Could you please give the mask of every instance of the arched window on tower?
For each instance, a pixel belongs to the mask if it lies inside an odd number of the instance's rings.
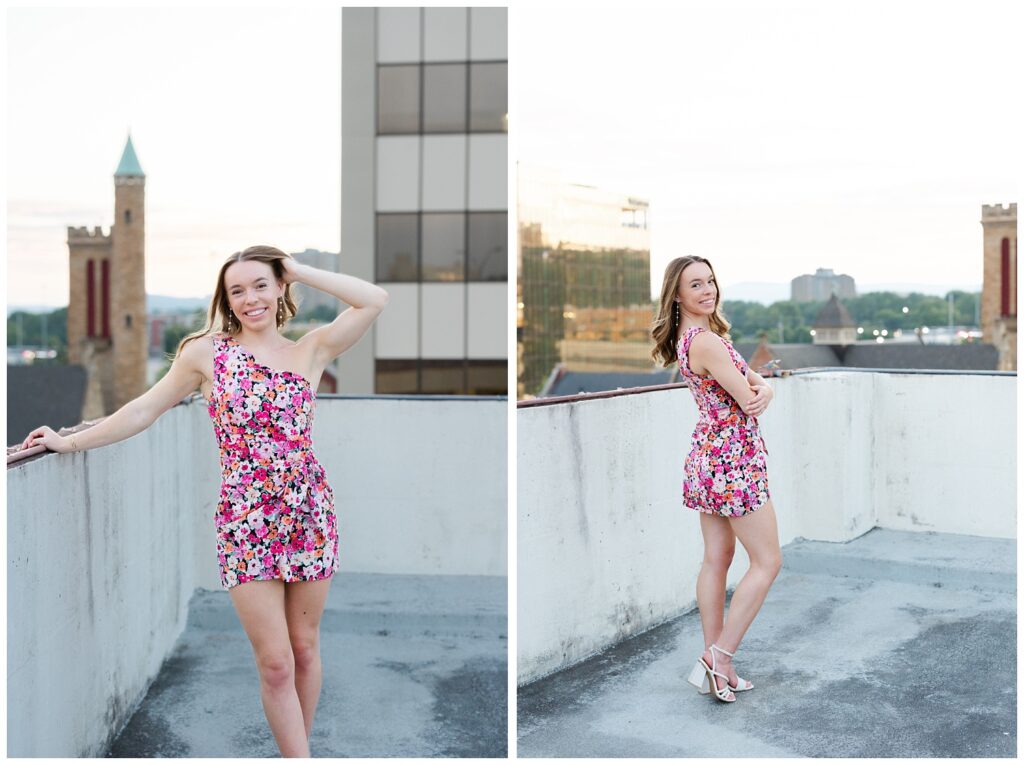
[[[95,289],[94,285],[95,277],[95,263],[92,258],[87,261],[86,287],[87,285],[87,304],[86,308],[87,314],[87,329],[86,336],[92,338],[95,334]]]
[[[124,220],[125,224],[130,224],[131,222],[131,211],[130,209],[126,209],[124,213]]]
[[[1004,237],[1001,241],[1000,293],[1001,303],[1000,315],[1003,316],[1015,315],[1015,307],[1011,301],[1011,278],[1016,275],[1011,273],[1010,243],[1008,238]]]
[[[109,259],[104,259],[101,263],[101,319],[102,335],[105,339],[110,337],[109,315],[110,303],[109,280]]]

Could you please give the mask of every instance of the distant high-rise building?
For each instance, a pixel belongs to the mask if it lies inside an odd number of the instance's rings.
[[[553,173],[521,167],[518,174],[517,335],[519,349],[518,396],[536,395],[557,364],[568,370],[618,372],[652,370],[649,333],[654,312],[650,292],[650,253],[647,200],[564,182]]]
[[[827,301],[834,294],[840,298],[855,298],[857,294],[854,280],[851,276],[843,274],[835,274],[832,269],[818,268],[813,275],[807,274],[794,278],[791,282],[791,300],[798,302],[812,302]]]
[[[983,341],[995,345],[999,353],[999,370],[1016,370],[1017,266],[1017,203],[1007,205],[983,205],[981,223],[983,227],[983,284],[981,300],[981,321]]]
[[[507,144],[507,7],[414,7],[344,8],[342,12],[342,159],[341,270],[377,282],[390,293],[389,305],[365,338],[339,359],[340,393],[507,394],[507,243],[508,239]]]
[[[309,287],[300,283],[293,283],[292,291],[298,303],[300,314],[304,314],[321,307],[326,307],[331,311],[337,313],[341,311],[341,304],[339,300],[329,293]],[[338,272],[340,268],[339,257],[338,253],[325,252],[308,248],[301,252],[291,254],[299,263],[331,272]]]
[[[68,227],[70,286],[68,317],[68,355],[70,364],[80,364],[86,368],[87,385],[82,417],[90,419],[111,413],[146,391],[147,329],[145,282],[144,222],[145,178],[129,135],[114,177],[114,222],[108,235],[98,226],[91,231],[86,227]]]

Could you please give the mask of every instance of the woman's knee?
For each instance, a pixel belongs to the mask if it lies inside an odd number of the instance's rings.
[[[735,545],[717,548],[705,548],[703,564],[710,569],[717,572],[727,572],[734,558],[735,552]]]
[[[751,566],[756,568],[762,572],[767,577],[774,580],[781,570],[783,561],[781,551],[774,552],[751,559]]]
[[[261,680],[265,684],[272,688],[286,687],[294,684],[294,678],[295,666],[293,654],[290,648],[280,648],[276,649],[270,649],[260,652],[257,656],[257,665]]]
[[[295,667],[297,672],[305,671],[314,666],[319,660],[319,645],[318,634],[314,633],[298,636],[291,636],[291,642],[292,652],[294,657]]]

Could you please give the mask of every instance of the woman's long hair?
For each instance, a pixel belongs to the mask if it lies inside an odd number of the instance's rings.
[[[684,256],[672,260],[666,268],[661,292],[659,308],[651,328],[651,336],[655,344],[651,354],[655,362],[665,367],[670,367],[677,362],[676,351],[679,329],[675,307],[681,276],[685,268],[693,263],[703,263],[709,267],[716,283],[716,299],[714,311],[709,318],[710,328],[717,334],[729,340],[728,332],[731,326],[721,311],[721,291],[711,263],[707,259],[697,256]]]
[[[233,332],[229,323],[230,309],[225,281],[226,270],[231,264],[244,261],[259,261],[271,266],[276,280],[283,281],[284,270],[282,262],[292,256],[276,248],[264,245],[256,245],[234,253],[226,260],[219,271],[213,296],[209,308],[207,320],[205,327],[184,337],[179,344],[176,355],[190,342],[205,336],[216,330],[236,336],[242,330],[238,321],[234,322],[236,328]],[[297,306],[291,294],[291,284],[285,284],[283,297],[284,317],[278,324],[279,328],[297,314]]]

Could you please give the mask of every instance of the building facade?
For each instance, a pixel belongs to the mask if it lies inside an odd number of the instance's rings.
[[[791,282],[791,300],[798,302],[812,302],[827,301],[834,294],[841,299],[857,297],[855,282],[851,276],[843,274],[835,274],[832,269],[818,268],[813,275],[807,274],[794,278]]]
[[[981,302],[981,323],[983,340],[996,346],[999,352],[999,370],[1016,370],[1017,312],[1017,207],[1015,202],[1008,205],[983,205],[981,223],[983,227],[983,282]]]
[[[114,222],[108,235],[99,227],[68,227],[69,270],[68,347],[69,363],[84,366],[88,375],[82,418],[91,419],[110,414],[145,391],[148,342],[145,287],[145,178],[129,135],[114,177]]]
[[[653,369],[649,334],[654,310],[650,292],[650,253],[647,200],[562,181],[557,175],[537,168],[518,168],[517,333],[519,356],[517,396],[536,396],[557,365],[570,371],[645,372]]]
[[[292,285],[292,293],[298,305],[299,314],[306,315],[319,309],[325,309],[333,315],[337,315],[341,310],[341,302],[334,296],[324,291],[311,288],[304,284],[296,283]],[[338,253],[326,252],[307,248],[305,251],[290,254],[300,263],[314,268],[336,273],[341,269]]]
[[[369,334],[339,360],[339,393],[507,394],[508,187],[507,170],[507,8],[390,8],[344,8],[342,14],[342,159],[341,270],[378,283],[390,293],[390,303]]]

